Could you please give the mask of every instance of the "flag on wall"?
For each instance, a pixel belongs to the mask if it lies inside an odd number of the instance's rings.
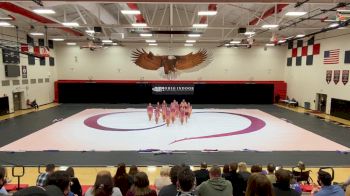
[[[332,79],[332,70],[327,70],[326,73],[326,81],[328,85],[331,81]]]
[[[349,78],[349,70],[343,70],[342,73],[342,81],[345,86],[348,82]]]
[[[333,80],[336,85],[339,81],[340,79],[340,70],[334,70],[334,74],[333,77],[334,75]]]
[[[350,64],[350,49],[349,51],[345,51],[345,55],[344,62],[346,64]]]
[[[324,64],[338,64],[339,62],[339,53],[340,49],[333,49],[335,50],[330,50],[324,51],[324,61],[323,59]]]
[[[297,40],[296,46],[294,49],[294,45],[293,41],[289,41],[288,44],[288,49],[291,50],[290,53],[290,57],[287,58],[287,66],[292,66],[294,61],[296,66],[301,66],[304,61],[306,65],[313,65],[313,59],[315,55],[319,55],[320,51],[320,44],[315,44],[314,41],[314,37],[311,38],[305,42],[302,40]]]

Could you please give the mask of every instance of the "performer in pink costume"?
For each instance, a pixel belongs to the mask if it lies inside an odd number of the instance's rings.
[[[166,117],[165,115],[167,127],[169,127],[171,119],[171,112],[170,108],[167,108],[166,111]]]
[[[166,114],[167,104],[165,100],[163,100],[163,102],[161,106],[162,106],[162,117],[164,123],[166,119],[165,120]]]
[[[155,120],[156,124],[158,124],[161,110],[159,103],[158,104],[154,110]]]
[[[153,113],[153,107],[150,102],[148,106],[147,105],[147,110],[149,121],[153,120],[152,119]]]

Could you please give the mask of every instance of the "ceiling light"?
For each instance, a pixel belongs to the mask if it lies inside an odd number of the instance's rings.
[[[63,22],[62,25],[69,27],[77,27],[80,25],[78,23],[74,22]]]
[[[157,41],[155,40],[144,40],[148,43],[155,43]]]
[[[288,12],[284,15],[289,16],[302,16],[306,14],[307,14],[307,12],[303,12],[299,11],[301,12],[295,11],[290,11],[292,12]]]
[[[85,32],[91,34],[95,33],[95,31],[93,30],[85,30]]]
[[[230,41],[230,44],[237,44],[241,43],[241,41]]]
[[[299,34],[295,37],[297,38],[301,38],[306,36],[303,34]]]
[[[55,14],[56,12],[54,10],[50,9],[35,9],[32,11],[38,14]]]
[[[137,15],[141,14],[140,10],[121,10],[121,13],[127,15]]]
[[[145,23],[133,23],[132,26],[137,27],[145,27],[148,25]]]
[[[196,28],[207,28],[208,26],[208,24],[200,24],[196,23],[198,24],[193,24],[193,27]]]
[[[215,10],[211,11],[199,11],[198,14],[200,16],[212,16],[217,14],[217,11],[213,11]]]
[[[151,37],[153,35],[149,33],[141,33],[140,36],[143,37]]]
[[[248,35],[254,35],[256,33],[254,32],[246,32],[243,34]]]
[[[147,45],[152,46],[157,46],[159,44],[155,43],[150,43]]]
[[[112,43],[113,46],[117,46],[119,44],[117,43]]]
[[[67,42],[69,43],[65,43],[70,46],[73,46],[78,45],[76,43],[72,42]]]
[[[64,41],[64,39],[62,38],[54,38],[51,40],[56,41]]]
[[[14,20],[14,18],[8,17],[0,17],[0,20]]]
[[[278,43],[282,43],[286,42],[286,40],[279,40]]]
[[[328,26],[331,28],[338,27],[340,25],[337,23],[333,23]]]
[[[198,34],[188,34],[188,37],[200,37],[202,35]]]
[[[279,26],[276,24],[266,24],[261,27],[263,28],[275,28]]]
[[[225,46],[230,46],[230,44],[228,43],[226,43]]]
[[[102,40],[102,43],[112,43],[114,41],[110,40]]]
[[[194,44],[187,43],[183,45],[187,47],[192,47],[193,45]]]
[[[264,45],[266,46],[270,46],[268,47],[274,46],[276,45],[272,43],[268,43],[266,44]]]
[[[346,13],[350,13],[350,10],[338,9],[337,12]]]
[[[195,40],[186,40],[186,43],[195,43],[197,41]]]
[[[3,27],[7,27],[11,26],[11,24],[7,22],[0,22],[0,26]]]
[[[31,32],[30,35],[35,36],[43,36],[44,34],[45,33],[35,32]]]

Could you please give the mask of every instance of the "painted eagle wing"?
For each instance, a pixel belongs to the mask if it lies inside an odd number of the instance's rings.
[[[135,64],[145,69],[152,70],[157,70],[162,64],[162,56],[156,56],[151,52],[147,53],[144,49],[139,50],[138,48],[137,50],[132,52],[132,59]]]
[[[194,54],[192,53],[186,54],[188,55],[181,56],[177,56],[177,60],[175,66],[176,69],[181,70],[192,68],[202,63],[206,60],[207,56],[207,51],[205,50],[199,50],[198,52]]]

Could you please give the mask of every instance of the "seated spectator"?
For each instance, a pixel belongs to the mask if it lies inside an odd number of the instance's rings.
[[[70,178],[67,172],[65,171],[56,171],[46,177],[48,178],[46,180],[46,185],[45,189],[50,192],[53,189],[55,189],[55,192],[60,192],[62,196],[63,195],[68,195],[70,191]],[[52,186],[57,186],[55,187]],[[58,189],[56,188],[57,187],[58,187]],[[51,195],[53,194],[48,194]]]
[[[119,188],[115,187],[114,186],[112,177],[110,172],[108,171],[99,171],[97,175],[93,187],[91,187],[86,191],[85,196],[122,196],[122,194]]]
[[[39,105],[37,103],[35,99],[34,99],[31,103],[29,99],[27,99],[27,105],[30,106],[30,107],[35,109],[39,109]]]
[[[290,188],[291,174],[291,172],[287,170],[281,169],[276,171],[276,182],[277,183],[273,184],[274,190],[276,196],[299,196],[302,194]]]
[[[129,175],[131,179],[133,179],[135,175],[139,172],[137,166],[136,165],[132,165],[132,167],[131,165],[129,171],[128,175]]]
[[[154,184],[156,188],[157,194],[159,191],[159,190],[165,186],[170,185],[171,183],[169,176],[170,172],[170,167],[168,166],[163,166],[160,171],[160,176],[155,179],[155,183]]]
[[[200,170],[198,170],[194,172],[196,179],[197,186],[198,186],[203,182],[209,179],[209,171],[207,169],[207,164],[206,162],[202,162],[200,166]]]
[[[274,196],[274,194],[271,182],[268,179],[265,175],[258,173],[253,173],[249,178],[248,182],[245,196]]]
[[[136,174],[134,180],[134,184],[127,193],[126,195],[129,196],[157,196],[157,195],[156,191],[149,188],[149,180],[147,174],[143,172],[140,172]]]
[[[176,196],[191,196],[195,195],[193,192],[194,188],[196,185],[194,172],[191,171],[189,167],[182,167],[179,171],[177,176],[178,180],[177,185],[178,183],[178,192]]]
[[[68,174],[70,178],[71,182],[70,187],[70,191],[78,196],[82,196],[82,188],[80,183],[78,179],[78,178],[75,177],[74,173],[74,169],[72,167],[68,167],[66,171]]]
[[[206,181],[201,183],[196,189],[198,193],[199,196],[232,196],[232,186],[230,182],[221,177],[221,168],[217,166],[213,166],[210,170],[209,173],[210,179]]]
[[[269,179],[272,184],[275,183],[276,183],[276,177],[274,172],[276,167],[275,166],[274,164],[270,163],[267,165],[267,171],[268,171],[267,175],[266,175],[268,179]]]
[[[13,196],[49,196],[45,189],[41,187],[33,186],[26,188],[18,191],[13,194]]]
[[[222,176],[223,178],[227,179],[228,175],[229,177],[230,168],[229,164],[225,164],[223,167],[223,171]]]
[[[321,187],[322,188],[318,191],[314,191],[317,192],[313,195],[318,196],[344,196],[344,191],[340,186],[330,184],[332,183],[333,177],[327,172],[321,170],[321,171],[318,172],[318,177],[317,181]]]
[[[7,195],[8,193],[5,188],[4,186],[7,182],[6,179],[6,168],[5,168],[1,166],[0,167],[0,194],[2,194]]]
[[[180,166],[176,165],[172,167],[170,171],[170,179],[172,184],[165,186],[161,189],[160,190],[158,196],[175,196],[177,193],[177,177],[178,173],[181,168]]]
[[[46,164],[46,168],[45,171],[47,172],[43,173],[39,174],[39,175],[36,182],[36,186],[38,186],[43,187],[45,184],[45,182],[48,176],[53,173],[55,169],[55,165],[53,164],[48,164],[47,166]]]
[[[236,163],[232,163],[228,166],[230,166],[230,170],[229,174],[226,179],[227,180],[228,180],[231,182],[233,190],[232,194],[234,195],[232,196],[239,196],[244,195],[245,188],[245,183],[243,177],[242,178],[241,174],[237,173],[238,164]]]
[[[252,175],[254,173],[262,173],[263,172],[262,167],[261,165],[257,164],[253,165],[251,167],[251,171]]]
[[[124,163],[120,163],[122,164],[119,164],[118,168],[114,177],[113,178],[114,186],[119,188],[123,195],[125,196],[127,192],[130,188],[133,182],[132,178],[126,173],[126,167]]]

